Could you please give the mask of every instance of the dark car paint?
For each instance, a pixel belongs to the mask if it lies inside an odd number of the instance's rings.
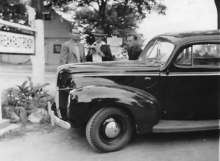
[[[193,68],[178,66],[173,62],[177,57],[183,47],[192,43],[209,42],[220,42],[219,37],[220,31],[210,31],[207,36],[207,32],[197,32],[181,34],[169,34],[158,36],[162,39],[168,40],[175,45],[172,55],[164,66],[157,65],[145,60],[122,62],[87,63],[61,66],[59,70],[58,80],[57,80],[60,93],[60,99],[59,104],[63,117],[67,117],[67,100],[69,93],[72,89],[76,89],[74,97],[78,98],[70,99],[69,114],[68,118],[71,123],[72,127],[84,125],[93,114],[99,109],[108,106],[112,106],[122,108],[134,117],[137,132],[142,133],[151,131],[151,129],[160,119],[165,120],[196,120],[219,119],[220,114],[219,111],[220,71],[220,67],[215,68],[201,67]],[[149,103],[149,98],[153,103]],[[124,95],[127,96],[125,100]],[[144,53],[141,54],[142,58]]]
[[[80,73],[75,74],[73,71],[74,67],[71,72],[71,70],[61,72],[58,77],[58,84],[60,88],[66,88],[67,92],[64,90],[60,90],[60,107],[62,115],[67,118],[65,110],[67,106],[67,101],[69,90],[77,88],[76,92],[75,92],[78,99],[76,100],[71,99],[68,117],[72,126],[73,127],[77,127],[82,125],[86,123],[91,116],[100,108],[112,106],[122,108],[132,114],[136,123],[136,127],[137,131],[141,133],[145,132],[150,131],[155,124],[157,124],[160,119],[161,115],[160,107],[158,102],[153,95],[148,92],[154,87],[159,89],[159,85],[155,86],[159,81],[159,67],[152,67],[146,71],[146,67],[142,69],[140,68],[126,69],[121,69],[107,74],[105,73],[90,70],[90,74]],[[158,90],[152,90],[152,91],[154,95],[158,96],[161,92],[153,92]],[[140,90],[145,86],[146,90]],[[110,67],[104,69],[109,70]],[[81,108],[75,108],[79,106]],[[127,96],[125,100],[125,95]],[[100,101],[93,101],[98,100]]]
[[[156,125],[160,119],[160,108],[159,104],[155,98],[151,95],[147,93],[131,87],[125,86],[116,85],[116,86],[111,85],[107,86],[101,85],[93,85],[89,86],[83,87],[74,92],[75,95],[71,97],[71,100],[69,112],[69,118],[75,121],[72,125],[76,124],[79,119],[79,124],[84,125],[90,117],[98,110],[104,107],[117,107],[122,109],[128,112],[133,117],[138,132],[143,132],[150,131],[154,125]]]
[[[220,111],[219,107],[220,103],[220,66],[216,67],[195,67],[179,66],[174,63],[178,55],[182,50],[185,47],[200,43],[220,43],[220,33],[218,30],[218,35],[213,35],[214,33],[208,36],[205,34],[196,34],[192,37],[184,37],[184,39],[179,40],[167,64],[162,71],[163,75],[167,75],[167,80],[166,101],[164,109],[170,112],[165,114],[166,115],[165,119],[176,120],[182,119],[185,120],[199,120],[220,119]],[[177,101],[169,101],[171,100],[179,100]]]

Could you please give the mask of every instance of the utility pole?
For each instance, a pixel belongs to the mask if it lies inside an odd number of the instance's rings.
[[[45,62],[44,43],[44,31],[43,12],[43,0],[31,0],[30,6],[34,8],[36,13],[35,19],[33,24],[32,26],[36,29],[35,42],[36,49],[35,50],[35,55],[33,56],[31,56],[32,66],[32,80],[35,85],[45,83],[44,81],[45,79]]]

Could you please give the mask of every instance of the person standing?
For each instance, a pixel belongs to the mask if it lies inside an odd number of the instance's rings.
[[[93,34],[95,37],[95,41],[91,47],[89,49],[88,53],[86,57],[86,61],[89,62],[96,62],[109,61],[113,61],[113,57],[109,46],[103,41],[102,40],[105,35],[102,29],[101,28],[97,28]]]
[[[70,30],[70,35],[71,39],[63,44],[62,44],[60,56],[60,65],[72,63],[77,63],[84,62],[86,61],[85,57],[85,53],[84,44],[80,43],[80,32],[76,27],[72,27]]]
[[[138,44],[137,43],[137,36],[135,34],[132,34],[128,35],[127,39],[128,51],[127,49],[129,60],[137,60],[140,55],[142,51],[142,50]]]

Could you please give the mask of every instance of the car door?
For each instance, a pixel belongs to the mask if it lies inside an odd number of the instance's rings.
[[[179,49],[174,58],[167,77],[167,84],[163,117],[166,119],[183,120],[200,120],[215,119],[219,119],[220,113],[220,73],[220,45],[219,40],[216,41],[198,42],[191,44],[189,44]]]

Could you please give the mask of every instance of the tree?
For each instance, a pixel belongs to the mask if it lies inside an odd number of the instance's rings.
[[[25,5],[26,3],[20,0],[1,0],[0,3],[0,18],[4,20],[13,22],[23,24],[27,23],[28,16],[27,11]]]
[[[36,19],[41,19],[42,21],[43,17],[43,1],[45,0],[31,0],[31,2],[30,6],[34,8],[36,12],[35,20]]]
[[[154,0],[110,0],[72,0],[78,8],[77,9],[81,8],[80,10],[76,10],[76,14],[74,18],[76,22],[80,22],[81,25],[85,26],[85,33],[89,35],[87,38],[87,43],[91,44],[94,40],[90,31],[95,27],[101,27],[108,36],[111,36],[112,34],[119,33],[122,37],[127,35],[127,34],[132,32],[137,34],[134,30],[138,28],[138,24],[147,16],[145,15],[154,11],[160,14],[165,15],[166,6]],[[52,0],[53,6],[64,8],[64,12],[72,8],[68,7],[71,2],[70,0]]]
[[[105,32],[108,36],[111,36],[115,31],[121,33],[119,34],[123,36],[129,31],[131,31],[137,28],[140,21],[139,19],[138,21],[138,15],[133,12],[131,12],[123,10],[122,9],[120,10],[117,8],[115,8],[111,5],[107,5],[106,9],[105,18],[105,24],[103,27],[103,28]],[[79,23],[85,26],[88,26],[90,30],[94,28],[95,27],[100,27],[101,21],[99,15],[93,10],[92,10],[88,7],[83,7],[79,10],[77,10],[75,16],[75,20],[81,22]]]
[[[116,23],[116,21],[118,25],[113,26],[119,28],[123,27],[123,25],[131,28],[134,27],[134,28],[138,26],[134,25],[138,23],[135,23],[142,20],[146,17],[146,14],[151,12],[152,11],[158,12],[160,14],[165,14],[166,6],[162,5],[164,4],[159,3],[155,0],[112,0],[110,4],[110,0],[74,0],[71,2],[76,2],[77,7],[92,7],[93,9],[92,15],[98,20],[96,25],[98,25],[102,28],[103,28],[105,32],[109,31],[109,22],[111,21]],[[72,1],[70,0],[52,0],[53,7],[54,6],[65,8],[66,11],[68,7],[63,7],[64,5],[62,4],[67,4]],[[129,19],[130,19],[134,20],[133,24],[129,24],[125,23],[127,22],[131,23],[131,21],[125,21]],[[91,15],[87,15],[88,17]]]
[[[53,7],[63,8],[62,9],[64,12],[72,9],[68,4],[73,3],[78,7],[91,7],[94,9],[90,13],[94,16],[97,23],[96,26],[102,27],[106,33],[110,35],[109,31],[110,32],[115,29],[119,29],[122,34],[122,30],[126,31],[128,29],[134,29],[138,27],[137,25],[144,17],[145,19],[146,14],[152,11],[156,11],[160,14],[165,14],[166,7],[162,4],[159,3],[155,0],[119,0],[121,1],[115,0],[1,0],[0,5],[0,9],[2,9],[0,12],[0,16],[2,15],[3,19],[10,21],[17,22],[15,23],[23,22],[27,22],[28,16],[25,5],[26,3],[31,2],[31,6],[33,6],[36,10],[36,19],[43,19],[42,11],[49,10]],[[80,16],[75,18],[80,19]],[[94,7],[96,3],[96,7]]]
[[[220,1],[218,0],[214,0],[215,2],[215,3],[217,10],[217,26],[218,24],[217,28],[220,29]]]
[[[129,11],[134,13],[137,14],[140,19],[146,18],[145,17],[146,11],[151,12],[149,11],[154,10],[161,14],[165,14],[165,12],[164,12],[166,8],[165,6],[161,4],[156,2],[156,0],[130,0],[132,1],[127,0],[123,0],[117,1],[119,0],[113,0],[112,5],[112,7],[116,9],[117,11],[120,9],[124,10],[125,12]],[[94,9],[98,14],[100,18],[100,25],[103,29],[106,21],[106,16],[107,2],[110,2],[107,0],[90,0],[92,1],[84,0],[75,0],[78,1],[78,6],[90,6],[94,8]],[[95,8],[93,4],[95,3],[98,5],[98,9]]]

